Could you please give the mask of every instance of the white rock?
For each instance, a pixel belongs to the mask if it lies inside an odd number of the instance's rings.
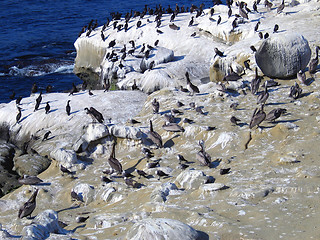
[[[160,218],[155,219],[147,218],[149,219],[144,219],[134,224],[127,234],[126,239],[137,240],[170,240],[174,239],[193,240],[200,239],[200,234],[194,229],[188,225],[177,220]]]
[[[157,202],[164,202],[168,199],[166,198],[173,193],[176,193],[178,190],[177,186],[173,183],[167,182],[158,187],[153,191],[151,195],[151,199]]]
[[[74,192],[87,204],[93,201],[94,199],[95,191],[94,187],[88,184],[84,183],[79,183],[81,184],[76,185],[73,189]]]
[[[222,190],[228,188],[227,186],[222,183],[210,183],[202,185],[201,184],[200,189],[205,192],[215,191]]]
[[[142,135],[142,133],[140,129],[136,127],[124,126],[116,125],[112,125],[109,129],[111,134],[116,137],[123,138],[138,140],[141,139]]]
[[[99,123],[90,123],[87,128],[86,133],[83,137],[87,142],[91,142],[102,138],[110,135],[109,131],[107,126]]]
[[[103,201],[108,202],[110,201],[113,195],[113,192],[116,192],[116,189],[113,187],[108,187],[105,189],[104,190],[102,194],[99,194],[99,196]]]
[[[202,184],[206,183],[206,182],[208,178],[202,171],[198,170],[185,170],[178,175],[175,181],[178,184],[183,188],[188,189],[195,189],[199,188]]]
[[[45,239],[49,237],[50,233],[61,234],[65,234],[69,232],[65,230],[59,226],[58,219],[58,213],[52,210],[45,210],[37,215],[33,221],[31,225],[24,227],[22,231],[23,239],[24,240]]]
[[[50,153],[50,156],[60,163],[62,165],[67,168],[69,168],[73,166],[77,161],[77,157],[75,152],[71,150],[67,150],[62,148],[59,148]]]
[[[304,70],[309,62],[311,55],[311,50],[309,46],[308,41],[301,35],[297,33],[288,33],[286,30],[284,33],[280,33],[274,34],[269,38],[265,40],[257,51],[255,55],[256,62],[264,74],[270,77],[279,78],[285,78],[295,76],[299,70]]]

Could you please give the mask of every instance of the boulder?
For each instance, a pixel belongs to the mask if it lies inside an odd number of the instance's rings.
[[[262,44],[255,54],[256,63],[264,74],[269,77],[276,78],[287,78],[296,76],[297,72],[305,69],[310,59],[311,55],[311,50],[309,46],[308,41],[301,35],[297,33],[292,33],[285,32],[281,33],[274,34],[268,39],[264,40]]]
[[[86,133],[83,137],[87,142],[91,142],[102,138],[110,135],[109,132],[108,127],[105,125],[98,123],[90,123],[87,128]]]
[[[77,161],[77,157],[75,152],[71,150],[67,150],[63,148],[59,148],[51,152],[50,156],[56,160],[60,164],[67,168],[69,168],[73,166]]]
[[[35,154],[25,154],[14,158],[14,170],[21,176],[26,175],[35,176],[39,174],[48,168],[51,162],[47,157],[43,157],[39,155]]]
[[[194,229],[188,225],[177,220],[160,218],[152,219],[153,218],[148,218],[137,222],[133,226],[127,233],[126,239],[137,240],[147,240],[151,239],[156,240],[166,240],[177,239],[192,240],[201,239],[200,234]]]
[[[58,221],[58,213],[52,210],[46,210],[38,214],[32,222],[32,224],[27,226],[23,228],[22,232],[23,240],[42,239],[47,239],[50,235],[50,233],[61,234],[65,234],[69,232],[60,227]]]
[[[143,58],[140,65],[140,70],[143,72],[150,68],[150,66],[152,62],[156,65],[163,63],[169,62],[173,60],[174,58],[174,53],[172,50],[162,47],[156,47],[158,48],[153,48],[150,52],[150,54],[148,58]]]
[[[164,202],[166,201],[168,196],[175,193],[179,191],[177,187],[174,183],[170,183],[169,182],[165,183],[155,189],[154,190],[151,195],[151,199],[154,201],[159,202]]]
[[[208,175],[207,177],[201,170],[186,170],[182,172],[177,176],[176,181],[180,186],[186,189],[196,189],[200,187],[201,185],[206,183],[208,179]]]
[[[88,184],[84,183],[80,183],[76,185],[73,190],[78,196],[81,200],[87,204],[93,201],[94,199],[95,191],[94,187]]]

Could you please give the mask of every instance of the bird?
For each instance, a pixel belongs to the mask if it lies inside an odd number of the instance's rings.
[[[255,126],[256,126],[260,127],[259,126],[260,123],[265,120],[266,116],[266,114],[263,109],[264,107],[264,105],[261,105],[261,107],[255,109],[250,122],[249,127],[251,129]]]
[[[228,174],[231,168],[227,168],[223,169],[220,169],[220,175],[223,175]]]
[[[116,40],[115,39],[111,41],[110,40],[108,47],[109,48],[111,48],[115,46],[116,44]]]
[[[234,30],[238,25],[237,21],[238,19],[236,16],[232,23],[232,30]]]
[[[148,169],[153,168],[157,167],[160,161],[160,158],[159,160],[151,162],[149,162],[146,164],[147,168],[150,168]]]
[[[310,74],[312,74],[316,73],[317,69],[318,61],[318,53],[320,48],[318,45],[316,48],[316,54],[315,58],[312,58],[309,63],[309,70]]]
[[[255,32],[258,31],[259,25],[260,25],[260,21],[259,20],[255,26],[254,30]]]
[[[101,31],[101,38],[103,42],[105,41],[105,37],[103,31]]]
[[[112,146],[112,150],[110,155],[108,159],[108,164],[109,162],[110,167],[120,174],[123,172],[121,163],[116,159],[115,154],[115,150],[116,142],[115,140]]]
[[[234,116],[233,115],[230,119],[231,123],[234,123],[232,124],[238,125],[239,120],[240,121],[242,121]]]
[[[220,15],[218,17],[217,24],[218,26],[221,22],[221,16]]]
[[[265,88],[263,92],[259,95],[258,94],[257,100],[257,104],[265,104],[266,100],[268,99],[269,95],[267,88],[267,83],[265,83]]]
[[[290,90],[289,97],[291,97],[295,99],[297,99],[301,96],[302,92],[302,90],[298,84],[299,83],[294,82],[296,83],[292,86],[291,86]]]
[[[174,123],[175,122],[175,118],[173,114],[171,113],[169,114],[164,114],[165,121],[168,123]]]
[[[108,183],[112,182],[112,180],[105,176],[102,176],[101,179],[102,182]]]
[[[286,109],[282,108],[278,108],[271,110],[266,116],[265,121],[273,122],[283,114],[284,114],[288,111]]]
[[[136,124],[141,123],[141,122],[134,119],[130,119],[130,123],[132,124]]]
[[[36,199],[39,189],[36,189],[34,193],[32,195],[27,202],[26,201],[22,207],[20,207],[18,214],[18,216],[21,220],[21,218],[30,216],[30,218],[32,213],[36,207]]]
[[[198,105],[195,109],[197,113],[199,113],[203,115],[207,115],[206,114],[203,110],[203,107],[199,106]]]
[[[85,217],[81,216],[79,216],[76,218],[76,222],[78,223],[82,223],[86,221],[89,217],[90,216]]]
[[[16,105],[20,105],[22,98],[22,96],[19,96],[16,100]]]
[[[45,108],[45,113],[48,114],[50,110],[50,106],[48,101]]]
[[[256,12],[258,12],[257,6],[257,2],[255,1],[254,0],[253,6],[253,10]]]
[[[263,39],[263,33],[261,32],[259,32],[258,35],[260,39]]]
[[[93,121],[96,120],[100,123],[103,123],[104,121],[103,115],[93,107],[90,107],[90,109],[87,108],[83,109],[87,111],[85,112],[90,115],[92,117]]]
[[[200,140],[198,143],[201,148],[201,150],[197,152],[196,157],[196,159],[202,164],[200,165],[206,166],[210,166],[211,162],[211,156],[205,151],[204,142],[203,140]]]
[[[284,4],[284,0],[282,0],[282,3],[278,6],[277,11],[278,14],[282,12],[285,6]]]
[[[189,22],[188,27],[192,26],[194,21],[194,16],[192,16],[190,21]]]
[[[68,100],[67,103],[66,108],[66,112],[69,117],[71,111],[70,102],[72,100]]]
[[[252,45],[251,44],[250,48],[253,52],[257,52],[256,48]]]
[[[71,198],[77,201],[83,202],[83,197],[79,196],[73,189],[71,192]]]
[[[153,112],[154,114],[158,114],[159,112],[160,103],[158,102],[156,98],[154,98],[152,102],[152,106]]]
[[[18,110],[18,114],[16,116],[16,122],[17,124],[20,120],[22,115],[21,110],[21,108],[19,107],[17,107]]]
[[[170,123],[166,123],[161,127],[165,130],[169,132],[183,132],[185,131],[183,127],[182,127],[176,123],[168,122]]]
[[[42,100],[42,93],[41,91],[39,95],[36,99],[36,103],[34,111],[38,110],[39,107]]]
[[[179,161],[179,163],[183,162],[181,161],[188,162],[184,157],[183,155],[179,154],[178,153],[177,158]]]
[[[266,7],[270,10],[273,5],[273,3],[272,3],[267,0],[265,0],[264,4],[265,6]]]
[[[240,75],[233,70],[232,66],[230,66],[229,69],[230,69],[230,73],[228,73],[228,74],[224,76],[223,81],[236,81],[242,78]]]
[[[36,83],[33,83],[31,90],[31,93],[36,93],[38,91],[38,87]]]
[[[133,180],[132,178],[124,177],[124,180],[127,186],[130,187],[134,188],[138,188],[139,185],[137,181]]]
[[[155,174],[156,173],[157,176],[158,174],[158,180],[160,180],[160,177],[167,177],[170,175],[166,173],[161,170],[156,170]]]
[[[252,70],[251,69],[249,63],[250,63],[250,59],[248,59],[243,62],[246,69]]]
[[[179,107],[181,107],[185,105],[185,104],[180,101],[177,101],[176,105]]]
[[[248,15],[243,8],[243,4],[244,6],[243,2],[240,2],[239,7],[239,14],[242,18],[249,19],[248,16]]]
[[[218,48],[214,48],[215,53],[216,53],[214,57],[217,55],[221,57],[225,56],[224,55],[223,52],[221,52]]]
[[[304,72],[302,70],[299,70],[298,74],[297,72],[297,79],[302,83],[306,85],[307,84],[306,80],[306,76]]]
[[[267,39],[269,37],[269,33],[268,32],[264,34],[264,39]]]
[[[276,23],[273,30],[273,33],[276,33],[278,31],[279,27],[278,23],[277,25]]]
[[[27,185],[35,185],[40,183],[44,181],[42,180],[36,176],[34,176],[24,175],[23,177],[18,179],[18,181],[20,184]]]
[[[187,71],[185,75],[186,77],[188,87],[189,85],[190,91],[191,92],[192,92],[194,96],[194,93],[200,93],[199,88],[193,84],[191,82],[189,77],[189,73]]]
[[[138,178],[140,179],[141,177],[142,176],[146,178],[147,178],[147,173],[142,170],[136,169],[136,171],[139,176]]]
[[[230,106],[230,108],[234,109],[232,110],[237,110],[237,108],[239,105],[239,103],[235,102],[236,103],[232,103]]]
[[[78,90],[75,84],[73,82],[72,85],[72,89],[70,91],[69,96],[74,94],[75,93],[79,92],[78,91]]]
[[[232,10],[230,6],[229,5],[228,13],[228,17],[229,19],[232,15]]]
[[[255,76],[254,80],[253,78],[250,84],[251,88],[251,90],[252,94],[256,94],[259,88],[261,80],[261,77],[258,76],[258,71],[256,66],[255,74],[256,72]]]
[[[159,148],[161,148],[163,146],[162,143],[162,139],[160,135],[161,134],[159,134],[153,130],[152,120],[149,120],[150,126],[150,131],[148,133],[148,138]]]
[[[137,25],[136,23],[136,28],[137,28],[141,27],[142,23],[141,20],[138,20]]]
[[[42,140],[43,141],[47,140],[49,135],[50,133],[51,135],[51,131],[47,131],[44,135],[44,136]]]

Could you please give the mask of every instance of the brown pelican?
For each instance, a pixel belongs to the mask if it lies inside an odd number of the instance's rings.
[[[23,206],[19,209],[18,217],[21,219],[21,218],[29,216],[31,217],[31,215],[34,210],[36,206],[36,199],[38,192],[39,189],[36,189],[35,191],[27,202],[25,202]]]
[[[74,94],[75,93],[79,92],[78,91],[78,90],[75,84],[73,82],[72,85],[72,89],[70,91],[69,96]]]
[[[113,144],[111,153],[109,159],[108,157],[108,162],[111,168],[118,172],[120,175],[122,172],[122,166],[120,162],[115,158],[115,152],[116,140]]]
[[[162,143],[162,139],[160,135],[156,132],[153,129],[152,122],[150,119],[150,131],[148,133],[148,137],[156,146],[161,148],[163,146]]]
[[[182,127],[176,123],[168,122],[170,123],[166,123],[161,127],[165,130],[171,132],[183,132],[185,131],[183,127]]]
[[[233,115],[230,119],[231,123],[234,123],[232,124],[238,125],[239,120],[240,121],[242,121],[234,116]]]
[[[263,92],[259,95],[258,95],[257,99],[257,103],[260,104],[265,104],[266,100],[268,99],[269,95],[267,88],[268,84],[266,83],[265,82],[265,87],[264,92]]]
[[[258,91],[262,77],[258,76],[258,70],[256,66],[255,71],[255,77],[251,82],[251,90],[252,94],[254,94]]]
[[[266,114],[263,109],[264,107],[264,105],[261,105],[261,107],[255,109],[250,122],[249,127],[251,129],[255,126],[256,126],[260,127],[259,126],[260,123],[265,120],[266,116]]]
[[[131,178],[129,178],[125,177],[124,179],[127,186],[134,188],[137,188],[139,184],[137,184],[139,183]]]
[[[277,11],[278,14],[282,12],[285,6],[284,4],[284,0],[282,0],[282,3],[278,6]]]
[[[243,10],[244,2],[240,2],[239,7],[239,14],[242,18],[249,19],[248,16],[248,15],[244,9]]]
[[[206,166],[210,166],[211,162],[211,156],[205,151],[204,142],[203,140],[200,140],[198,143],[201,148],[201,149],[196,155],[196,159],[202,164],[200,165]]]
[[[278,108],[271,110],[266,116],[265,121],[273,122],[283,114],[285,114],[287,110],[283,108]]]
[[[159,109],[160,105],[156,98],[154,98],[152,104],[153,113],[155,114],[159,113]]]
[[[94,108],[92,107],[90,107],[90,109],[87,108],[83,109],[87,111],[85,112],[90,115],[92,117],[93,121],[96,120],[100,123],[103,123],[104,119],[102,114]]]
[[[230,73],[224,76],[223,80],[228,82],[229,81],[237,81],[237,80],[242,78],[238,73],[234,72],[232,66],[228,67],[230,68]]]
[[[193,84],[191,82],[189,77],[189,73],[187,71],[185,75],[186,77],[187,83],[190,89],[188,90],[194,94],[195,93],[200,93],[199,88]]]
[[[317,46],[316,49],[316,54],[315,58],[311,59],[309,65],[309,72],[312,74],[316,73],[317,69],[318,61],[318,54],[320,47]]]
[[[20,184],[29,185],[33,185],[43,182],[41,179],[36,176],[34,176],[24,175],[22,178],[18,179],[18,181]]]

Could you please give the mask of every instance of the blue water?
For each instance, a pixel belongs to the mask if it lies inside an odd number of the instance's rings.
[[[73,44],[81,30],[82,26],[87,25],[91,19],[97,19],[99,26],[105,23],[107,18],[111,19],[110,12],[116,12],[125,13],[131,10],[141,11],[146,4],[153,9],[158,3],[166,8],[170,4],[171,8],[174,8],[176,3],[180,6],[190,7],[192,3],[198,6],[203,2],[206,8],[212,7],[212,1],[190,1],[186,0],[172,1],[166,0],[154,1],[102,0],[3,0],[0,5],[0,24],[1,28],[0,35],[0,102],[9,102],[12,89],[15,89],[16,95],[25,97],[30,95],[31,86],[35,82],[39,86],[39,90],[44,90],[48,84],[52,85],[54,93],[70,89],[73,83],[78,84],[82,82],[78,77],[73,74],[73,65],[76,54]]]

